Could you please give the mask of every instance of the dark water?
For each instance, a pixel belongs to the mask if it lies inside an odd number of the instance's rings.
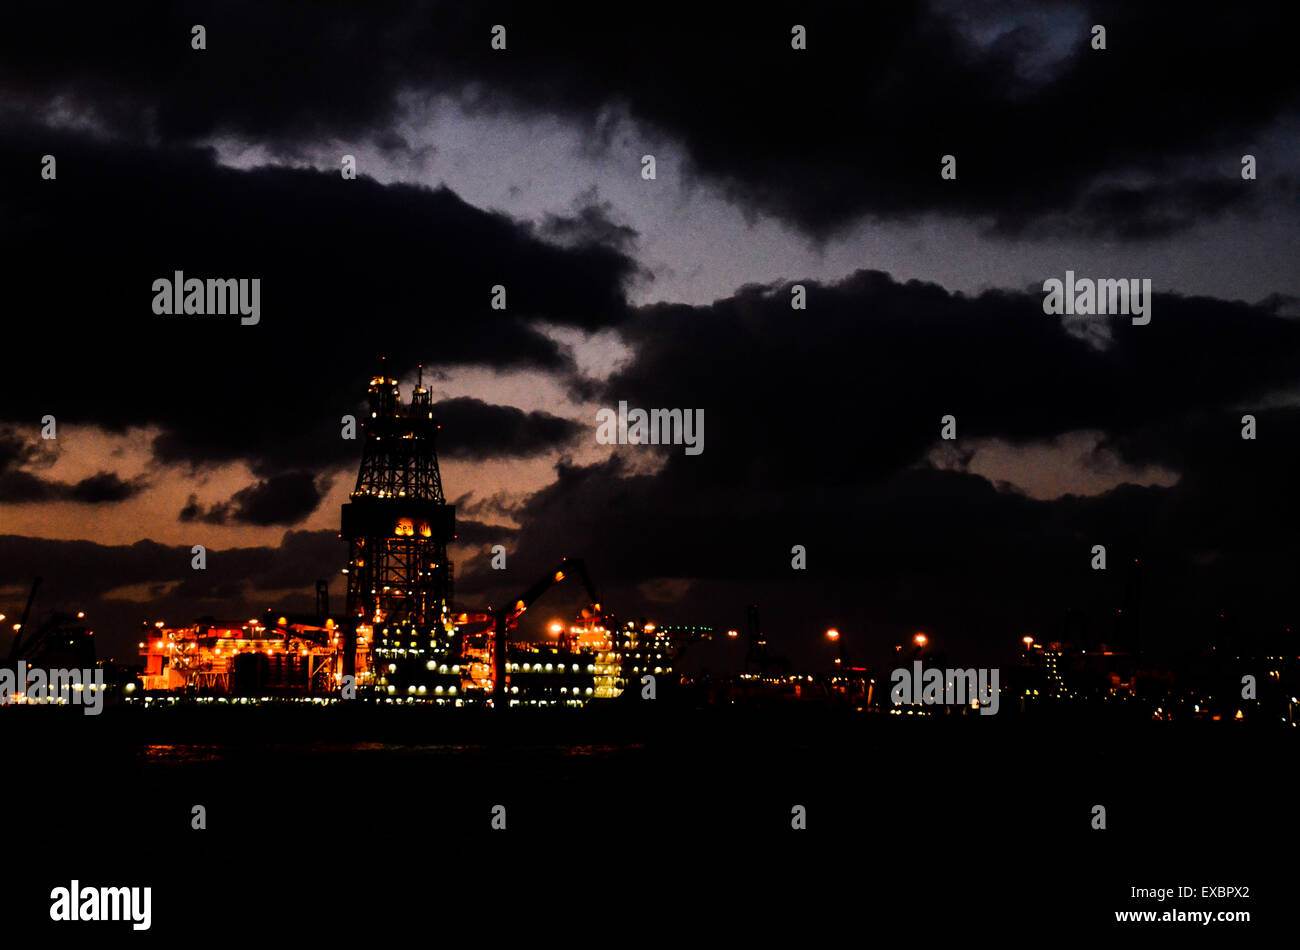
[[[1252,924],[1210,924],[1222,939],[1256,939],[1288,919],[1291,875],[1280,873],[1279,854],[1294,854],[1296,730],[1216,724],[1109,724],[1004,718],[907,721],[827,712],[683,713],[656,718],[560,710],[496,717],[441,711],[339,716],[251,709],[72,718],[2,717],[8,823],[22,870],[2,898],[10,926],[47,926],[50,888],[70,881],[153,886],[153,938],[216,932],[202,922],[215,916],[244,934],[321,937],[413,932],[482,941],[482,927],[504,939],[538,939],[539,927],[580,943],[593,939],[813,939],[849,928],[850,939],[991,940],[1015,934],[1100,934],[1171,942],[1199,924],[1114,924],[1116,909],[1251,909]],[[1130,887],[1249,885],[1248,900],[1133,901]],[[192,806],[206,807],[207,829],[191,829]],[[1095,804],[1107,808],[1107,829],[1090,828]],[[791,829],[793,807],[806,808],[806,830]],[[96,933],[125,924],[59,924]],[[490,827],[496,805],[505,806],[506,830]]]

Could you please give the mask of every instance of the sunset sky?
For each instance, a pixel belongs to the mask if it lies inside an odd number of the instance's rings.
[[[411,5],[394,14],[347,3],[268,11],[260,2],[110,6],[66,16],[53,4],[11,13],[0,36],[0,257],[6,274],[0,420],[0,612],[17,616],[35,573],[46,578],[37,609],[87,609],[112,650],[127,650],[140,620],[253,617],[267,608],[308,609],[319,576],[342,607],[340,509],[355,481],[361,445],[340,438],[340,416],[359,412],[369,378],[383,367],[411,389],[419,363],[440,407],[442,480],[457,509],[456,595],[465,606],[485,606],[525,588],[559,556],[584,556],[609,605],[624,615],[742,627],[746,603],[759,602],[772,647],[804,664],[825,663],[827,625],[869,658],[918,629],[957,656],[1000,658],[1026,633],[1052,638],[1068,605],[1088,612],[1099,635],[1126,594],[1126,565],[1142,558],[1144,635],[1170,648],[1207,642],[1224,630],[1281,632],[1298,617],[1296,447],[1300,439],[1299,80],[1278,4],[954,3],[804,4],[760,14],[741,4],[651,3],[615,20],[551,4]],[[1042,282],[1072,272],[1152,281],[1152,322],[1044,315]],[[188,276],[260,278],[262,320],[153,314],[151,283],[179,269]],[[633,407],[704,409],[705,450],[596,443],[596,411],[623,400]],[[510,550],[509,571],[488,570],[488,549],[499,542]],[[190,544],[208,546],[208,571],[190,570]],[[1110,570],[1089,570],[1091,547],[1106,544]],[[791,25],[807,26],[807,50],[791,49]],[[793,283],[807,287],[807,310],[790,309]],[[808,570],[790,569],[794,544],[808,548]],[[507,286],[507,311],[489,307],[494,284]],[[43,415],[57,417],[58,439],[39,438]],[[939,438],[943,415],[956,416],[958,439]],[[957,179],[940,179],[942,155],[956,156]],[[1092,25],[1107,27],[1106,50],[1090,48]],[[1244,413],[1257,417],[1258,438],[1240,438]],[[507,49],[490,48],[492,25],[506,26]],[[357,157],[357,180],[340,176],[342,155]],[[1242,180],[1242,155],[1255,155],[1257,179]],[[206,26],[206,50],[191,48],[192,25]],[[41,179],[43,155],[56,156],[57,178]],[[642,155],[655,156],[656,179],[642,178]]]

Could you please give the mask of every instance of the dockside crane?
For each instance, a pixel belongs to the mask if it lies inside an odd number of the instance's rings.
[[[601,603],[582,560],[578,559],[573,560],[563,559],[556,568],[540,579],[508,606],[493,611],[494,623],[493,662],[493,703],[496,708],[505,708],[508,702],[506,697],[507,633],[509,627],[541,596],[553,586],[572,576],[577,576],[582,582],[588,595],[592,614],[596,617],[601,616]]]
[[[28,629],[29,616],[38,590],[43,580],[41,576],[36,576],[30,592],[14,638],[12,642],[8,660],[12,662],[20,658],[20,649],[24,634]]]

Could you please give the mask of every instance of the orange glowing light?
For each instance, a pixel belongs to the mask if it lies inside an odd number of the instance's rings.
[[[831,628],[826,631],[826,635],[829,640],[834,641],[838,640],[840,633],[837,629]]]
[[[730,638],[734,638],[738,637],[738,631],[734,629],[729,629],[727,632],[727,636]]]
[[[564,624],[560,621],[557,620],[552,622],[549,627],[549,632],[554,636],[560,635],[564,630]]]
[[[563,580],[565,576],[564,572],[560,571],[557,571],[554,576],[555,582],[559,582]]]
[[[926,634],[919,632],[913,638],[915,644],[919,647],[925,646],[928,641],[928,638]]]
[[[1031,636],[1026,636],[1022,638],[1022,642],[1028,647],[1032,645],[1035,639]]]

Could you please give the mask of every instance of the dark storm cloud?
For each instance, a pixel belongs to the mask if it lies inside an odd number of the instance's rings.
[[[117,474],[101,471],[95,475],[83,479],[69,487],[67,497],[71,500],[90,503],[119,502],[135,496],[141,492],[147,483],[142,477],[128,481],[121,479]]]
[[[510,527],[486,523],[471,519],[459,517],[459,508],[456,522],[456,543],[486,553],[492,545],[512,543],[514,538],[518,535],[518,530]]]
[[[50,497],[54,492],[54,484],[33,473],[22,470],[23,466],[36,460],[39,454],[36,442],[22,437],[15,427],[0,429],[0,500],[11,502],[35,501]]]
[[[1271,204],[1293,206],[1299,194],[1295,179],[1287,176],[1278,177],[1267,190],[1245,187],[1235,176],[1209,180],[1187,180],[1138,186],[1101,186],[1087,190],[1073,206],[1056,214],[1045,214],[1010,212],[1000,215],[995,226],[996,232],[1009,237],[1072,236],[1099,239],[1110,237],[1126,240],[1151,240],[1169,237],[1230,211],[1245,217],[1257,217]]]
[[[190,494],[186,504],[178,514],[178,520],[182,522],[202,521],[206,523],[224,523],[224,513],[217,513],[223,519],[215,522],[208,520],[213,516],[211,512],[205,509],[198,503],[197,495]]]
[[[196,521],[219,525],[242,523],[259,526],[290,525],[301,522],[316,510],[329,487],[330,479],[326,477],[319,478],[309,472],[287,472],[261,481],[238,491],[227,501],[215,504],[204,510],[193,494],[178,516],[181,522]]]
[[[72,501],[90,504],[100,504],[124,501],[137,495],[148,487],[148,480],[142,475],[126,481],[114,473],[102,471],[73,483],[46,478],[22,468],[26,464],[48,464],[53,460],[44,456],[38,441],[25,440],[15,428],[0,430],[0,501],[14,503],[52,501]]]
[[[38,456],[38,443],[30,439],[25,439],[15,427],[0,428],[0,470],[27,464]]]
[[[9,275],[7,310],[6,347],[12,353],[56,355],[60,373],[39,357],[8,361],[5,398],[0,411],[6,419],[38,420],[43,414],[116,428],[153,422],[163,429],[153,448],[161,461],[206,464],[246,458],[260,477],[354,462],[357,444],[340,438],[342,414],[359,413],[368,376],[382,369],[399,376],[429,352],[443,365],[563,369],[568,359],[554,343],[527,325],[533,317],[592,330],[618,322],[626,311],[622,286],[636,268],[623,253],[591,243],[567,250],[544,241],[506,217],[475,210],[448,191],[343,180],[336,174],[267,168],[244,172],[220,168],[205,151],[151,150],[97,143],[77,135],[27,130],[0,143],[0,174],[9,184],[0,195],[0,216],[21,226],[4,229],[0,247]],[[261,323],[242,327],[238,316],[155,316],[152,283],[178,270],[198,278],[259,278],[261,289]],[[58,156],[58,179],[43,182],[35,170],[45,152]],[[491,310],[491,287],[507,287],[508,311]]]
[[[1193,219],[1162,214],[1139,226],[1106,214],[1105,177],[1137,172],[1153,184],[1137,187],[1136,205],[1184,200],[1211,210],[1253,206],[1278,171],[1265,162],[1259,183],[1242,185],[1234,161],[1298,104],[1284,5],[1266,3],[1139,5],[1116,1],[1033,9],[984,3],[973,17],[963,6],[802,4],[797,10],[771,12],[740,4],[668,3],[621,22],[602,8],[508,3],[481,10],[457,4],[293,9],[262,3],[88,9],[51,23],[51,13],[35,5],[15,12],[0,44],[0,80],[7,100],[33,108],[60,99],[69,110],[88,109],[119,134],[181,143],[230,132],[291,152],[301,144],[365,136],[395,148],[391,130],[403,91],[450,92],[472,110],[560,114],[587,123],[597,140],[609,135],[608,108],[622,108],[686,146],[692,169],[756,213],[777,216],[821,238],[865,215],[900,219],[928,211],[986,219],[997,232],[1017,233],[1038,216],[1070,216],[1087,231],[1141,239],[1184,227]],[[208,50],[190,50],[189,27],[198,21],[208,26]],[[939,156],[958,156],[958,181],[939,180]],[[508,26],[508,51],[489,49],[490,27]],[[1108,28],[1106,51],[1088,48],[1093,22]],[[793,22],[808,28],[808,50],[789,48]],[[1207,203],[1203,192],[1221,180],[1238,186]]]
[[[1114,342],[1099,350],[1067,332],[1060,319],[1043,314],[1041,292],[992,291],[971,297],[916,280],[900,284],[881,272],[861,271],[833,285],[806,281],[808,310],[792,311],[790,285],[751,286],[709,306],[651,305],[622,329],[637,358],[608,382],[603,397],[608,405],[705,407],[707,456],[727,460],[727,478],[763,477],[774,483],[825,485],[854,482],[912,464],[937,436],[941,416],[954,413],[963,437],[995,436],[1013,441],[1043,440],[1074,429],[1095,428],[1118,433],[1261,397],[1297,383],[1300,323],[1265,306],[1156,293],[1149,326],[1133,327],[1127,318],[1095,318],[1108,325]],[[860,457],[852,468],[822,463],[825,458],[851,451]]]
[[[329,480],[325,479],[323,484],[310,472],[289,472],[260,482],[239,491],[231,499],[231,520],[254,525],[293,524],[302,520],[315,511],[329,486]]]
[[[0,536],[0,587],[29,588],[34,574],[45,577],[33,616],[40,617],[45,611],[85,609],[112,651],[131,652],[141,620],[164,619],[178,624],[207,614],[223,620],[244,620],[271,608],[310,611],[313,605],[315,579],[326,578],[339,585],[339,566],[347,552],[336,531],[287,531],[281,545],[230,549],[208,548],[206,571],[192,570],[190,546],[164,546],[148,540],[129,545],[103,545],[89,542]],[[270,602],[268,592],[295,591],[282,601]],[[122,597],[122,588],[142,587],[133,600]],[[21,600],[15,595],[7,605],[20,610]]]
[[[568,247],[595,245],[618,249],[630,253],[634,250],[639,234],[634,228],[616,221],[612,203],[599,201],[594,187],[579,198],[572,215],[565,216],[546,213],[539,232],[550,241]]]
[[[14,503],[50,500],[57,495],[50,483],[30,473],[8,470],[0,473],[0,500]]]
[[[1170,465],[1183,473],[1181,483],[1165,515],[1171,542],[1204,553],[1225,552],[1256,558],[1261,562],[1290,563],[1296,556],[1295,536],[1300,527],[1300,495],[1295,490],[1295,453],[1300,441],[1300,408],[1293,406],[1262,410],[1247,405],[1242,408],[1193,412],[1182,418],[1125,432],[1110,443],[1122,456],[1138,464],[1156,463]],[[1240,437],[1245,413],[1255,417],[1256,439],[1247,441]]]
[[[439,454],[457,458],[526,457],[541,454],[563,445],[575,437],[583,428],[580,424],[540,411],[527,412],[514,407],[493,405],[471,397],[462,397],[439,402],[434,409],[440,428],[438,448]]]
[[[13,503],[35,502],[72,501],[91,504],[120,502],[139,494],[145,486],[144,480],[125,481],[114,473],[102,472],[75,483],[68,483],[47,479],[25,471],[7,470],[0,473],[0,500]]]
[[[1300,529],[1300,507],[1290,486],[1300,408],[1257,410],[1261,439],[1240,439],[1242,409],[1300,384],[1300,321],[1276,314],[1276,307],[1158,294],[1148,327],[1115,320],[1108,349],[1085,345],[1042,311],[1040,293],[990,292],[971,298],[920,282],[897,283],[881,273],[861,272],[835,285],[809,284],[809,312],[792,312],[787,287],[751,287],[710,307],[652,306],[623,328],[638,357],[605,386],[606,404],[705,409],[705,451],[699,456],[648,447],[623,450],[663,453],[666,466],[656,475],[634,474],[620,457],[592,466],[559,465],[559,479],[513,511],[523,529],[512,547],[512,568],[527,578],[564,554],[586,556],[623,610],[652,609],[638,589],[649,578],[691,578],[697,584],[672,610],[738,627],[750,598],[769,605],[772,627],[814,636],[816,623],[849,622],[882,638],[908,635],[908,625],[941,631],[948,645],[985,651],[1003,639],[1008,654],[1024,632],[1056,636],[1067,605],[1089,615],[1096,635],[1120,636],[1114,611],[1126,604],[1131,558],[1142,558],[1151,637],[1196,639],[1225,604],[1265,626],[1295,612],[1286,577],[1300,566],[1291,540]],[[1180,478],[1172,488],[1125,485],[1099,495],[1038,501],[963,472],[937,470],[924,461],[948,412],[957,417],[959,451],[981,436],[1036,443],[1079,428],[1108,432],[1106,445],[1133,465],[1166,465]],[[459,590],[500,597],[505,580],[484,569],[459,578]],[[1103,575],[1087,568],[1092,544],[1106,543],[1115,570]],[[807,547],[808,571],[791,571],[791,546]]]

